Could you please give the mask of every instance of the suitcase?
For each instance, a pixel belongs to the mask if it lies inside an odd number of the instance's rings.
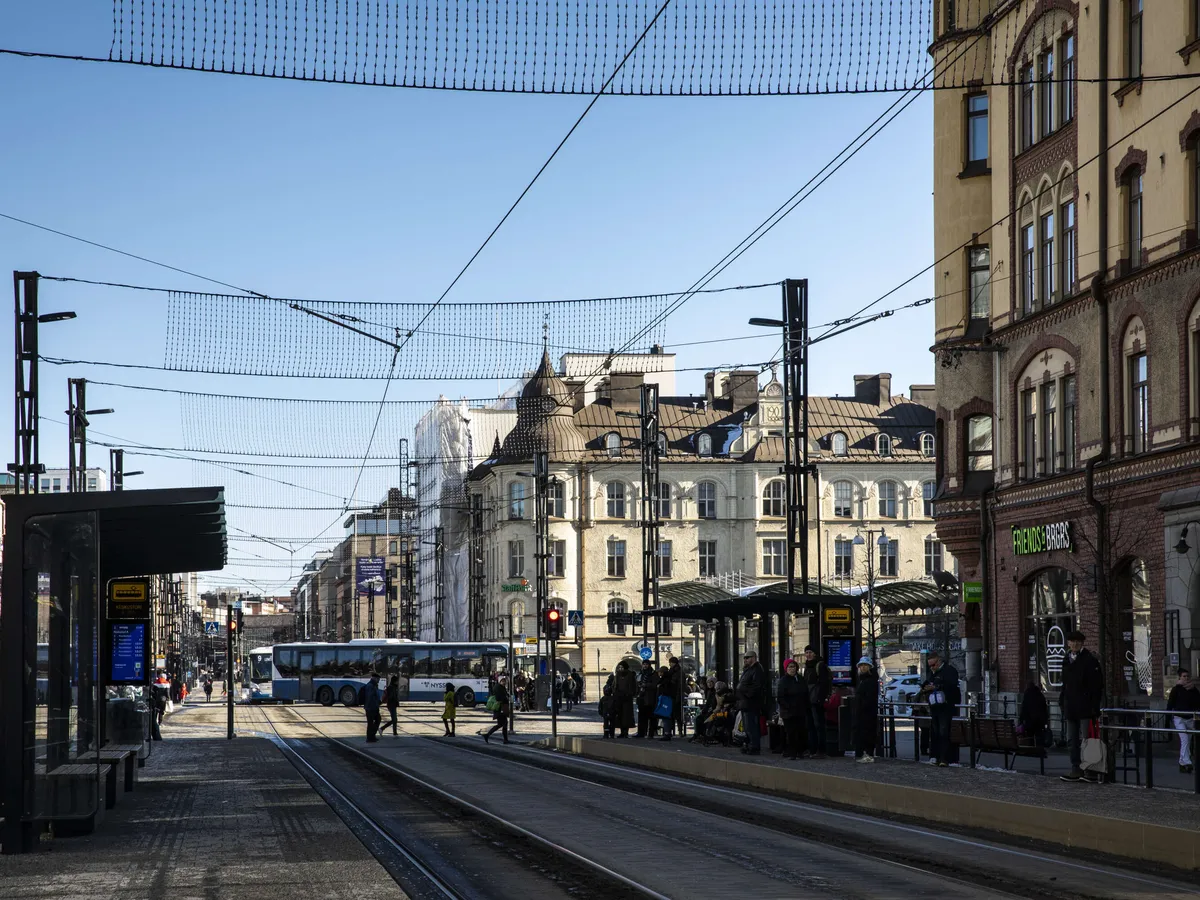
[[[775,753],[782,753],[785,747],[785,737],[783,724],[777,721],[771,721],[768,725],[768,739],[770,752]]]

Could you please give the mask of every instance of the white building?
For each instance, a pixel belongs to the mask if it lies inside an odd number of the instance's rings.
[[[70,470],[66,468],[60,469],[48,469],[40,475],[40,491],[45,493],[69,492],[69,480]],[[109,476],[107,471],[101,468],[89,468],[85,469],[86,477],[86,491],[107,491],[109,487]]]

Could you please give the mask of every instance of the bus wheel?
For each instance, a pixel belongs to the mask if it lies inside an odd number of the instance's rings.
[[[455,702],[457,707],[466,708],[473,708],[476,704],[476,697],[472,688],[468,687],[463,687],[458,689],[455,696]]]
[[[345,707],[352,707],[357,705],[358,701],[358,692],[352,687],[348,685],[342,688],[339,693],[339,700]]]
[[[325,706],[331,706],[334,701],[334,694],[332,689],[327,686],[322,686],[317,690],[316,698],[318,702]]]

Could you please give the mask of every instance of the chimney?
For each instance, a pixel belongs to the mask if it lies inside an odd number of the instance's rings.
[[[758,384],[758,377],[759,373],[757,369],[739,369],[731,372],[725,386],[725,395],[731,398],[733,410],[745,409],[758,402],[759,389]]]
[[[856,401],[877,406],[881,406],[890,399],[891,394],[890,373],[882,373],[875,375],[854,375],[855,387],[854,397]]]
[[[910,385],[910,397],[913,402],[931,409],[936,409],[936,389],[935,385]]]
[[[715,372],[709,372],[705,374],[705,398],[710,401],[714,399],[714,389],[716,374]]]
[[[641,387],[645,376],[641,373],[613,373],[609,376],[609,387],[611,407],[615,410],[639,411],[641,402]]]

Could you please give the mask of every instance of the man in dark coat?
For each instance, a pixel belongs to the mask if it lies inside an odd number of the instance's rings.
[[[1099,720],[1104,690],[1103,673],[1098,659],[1084,646],[1086,637],[1080,630],[1074,630],[1067,637],[1069,650],[1063,664],[1062,675],[1062,688],[1058,699],[1066,726],[1072,770],[1061,778],[1066,781],[1080,781],[1086,779],[1081,764],[1081,747],[1083,731],[1088,721]]]
[[[804,755],[822,759],[826,757],[826,730],[824,705],[830,694],[832,687],[832,679],[827,665],[812,646],[806,646],[804,652],[803,679],[808,690],[809,702],[806,724],[807,728],[808,748]]]
[[[951,725],[958,705],[961,701],[961,692],[959,686],[959,676],[956,668],[941,659],[935,651],[931,651],[927,658],[930,674],[923,687],[929,700],[931,723],[931,751],[938,766],[948,766],[951,761]]]
[[[799,675],[799,666],[795,660],[790,659],[785,662],[784,670],[785,674],[780,678],[777,686],[776,697],[779,714],[783,724],[785,740],[783,758],[796,760],[802,751],[803,735],[808,717],[809,702],[807,686]]]
[[[751,755],[759,755],[761,751],[760,717],[765,704],[767,677],[754,651],[745,653],[743,671],[735,691],[737,708],[743,715],[746,741],[741,752]]]
[[[858,661],[854,700],[854,722],[856,757],[859,763],[873,763],[878,736],[878,677],[870,658],[864,656]]]
[[[668,663],[668,680],[667,691],[660,690],[660,694],[664,694],[672,698],[672,714],[669,720],[664,720],[664,739],[668,741],[673,733],[683,734],[683,723],[685,684],[685,676],[678,658],[670,657]]]
[[[641,671],[637,675],[638,686],[637,691],[637,729],[636,738],[651,738],[655,737],[658,725],[654,712],[659,692],[659,678],[652,661],[643,659]]]
[[[623,659],[617,666],[614,678],[614,698],[616,706],[616,727],[620,728],[620,738],[629,738],[629,730],[634,724],[634,716],[633,712],[635,696],[637,692],[637,678]]]
[[[364,696],[364,708],[366,715],[366,742],[378,742],[377,734],[381,723],[379,684],[379,674],[373,674],[365,689]]]

